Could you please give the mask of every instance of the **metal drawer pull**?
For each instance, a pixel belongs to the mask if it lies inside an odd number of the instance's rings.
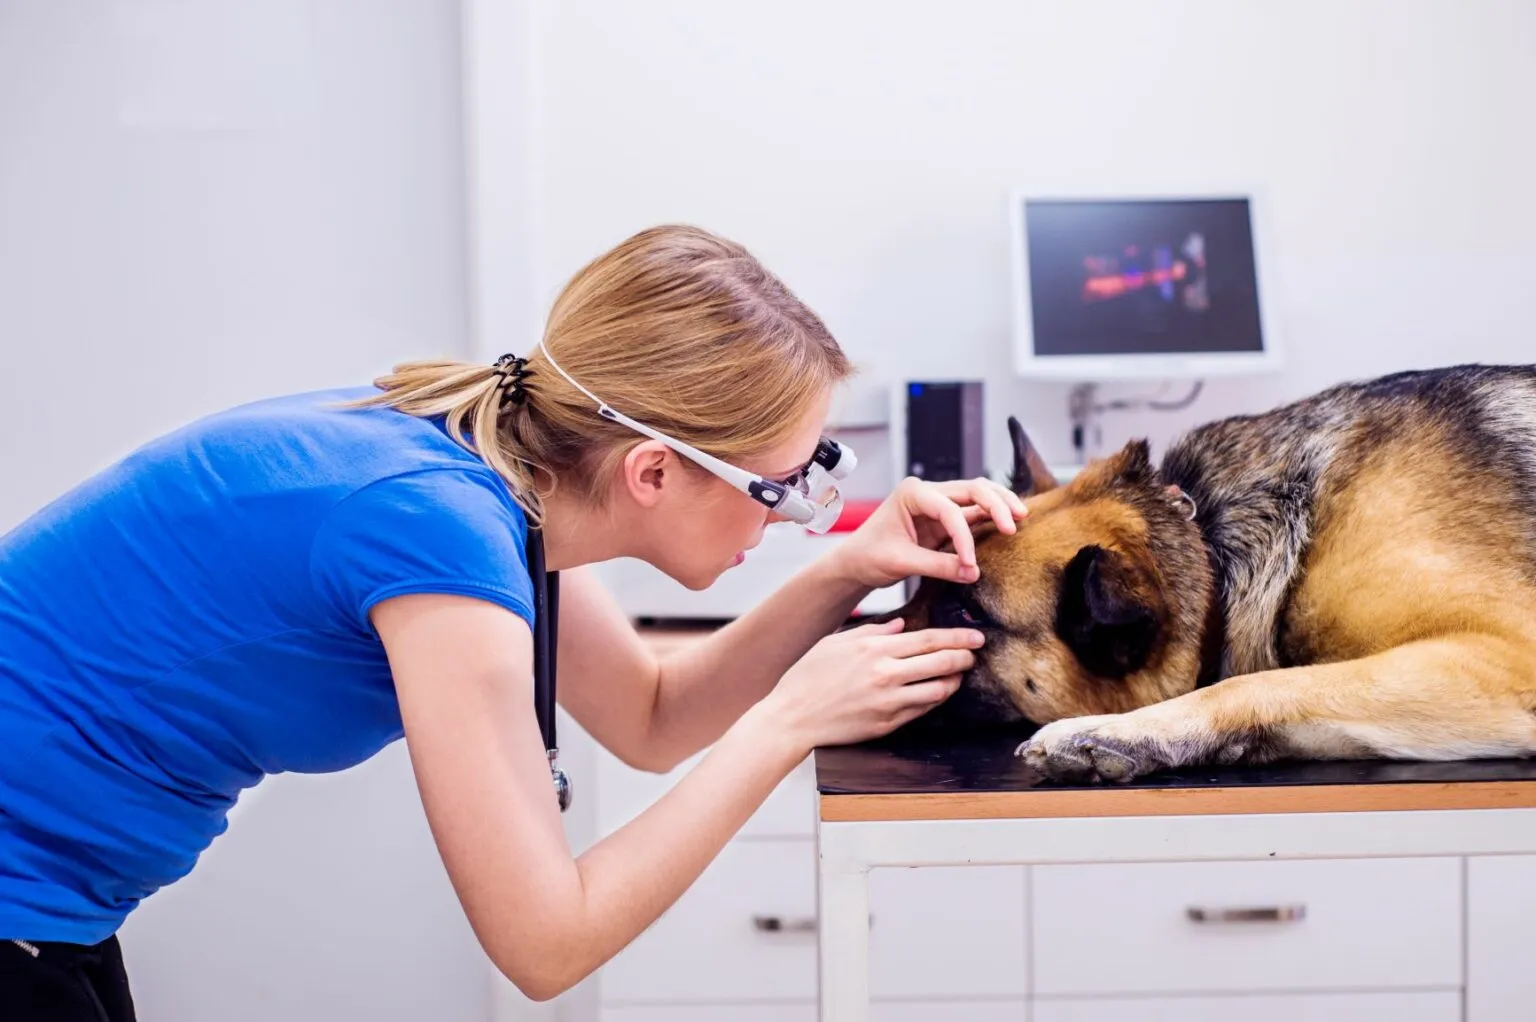
[[[817,918],[813,917],[786,918],[779,916],[763,916],[759,915],[753,917],[753,925],[758,932],[769,933],[785,932],[790,933],[812,933],[818,930]]]
[[[1214,909],[1193,906],[1186,909],[1187,917],[1195,923],[1280,923],[1302,921],[1306,914],[1305,905],[1290,905]]]
[[[786,918],[779,916],[754,915],[753,920],[753,927],[760,933],[815,933],[819,930],[817,918],[813,917]],[[872,914],[869,919],[870,925],[874,924]]]

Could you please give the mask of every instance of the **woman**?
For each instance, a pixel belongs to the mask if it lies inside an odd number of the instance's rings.
[[[554,304],[541,347],[528,359],[406,364],[370,389],[272,399],[219,414],[151,443],[0,538],[0,938],[0,998],[25,1018],[133,1018],[115,932],[138,901],[190,871],[240,792],[269,772],[342,770],[404,735],[436,844],[480,942],[497,967],[531,998],[556,996],[611,957],[677,899],[788,772],[817,746],[873,739],[929,710],[953,692],[982,637],[964,629],[901,633],[900,621],[829,634],[870,590],[917,573],[973,582],[977,574],[969,525],[987,517],[1011,532],[1023,505],[988,481],[936,485],[906,481],[863,526],[756,609],[692,648],[658,661],[582,566],[620,556],[641,558],[690,588],[703,589],[744,556],[776,517],[765,505],[678,452],[684,444],[793,490],[816,452],[832,391],[851,367],[819,319],[739,246],[692,228],[644,231],[579,271]],[[549,569],[563,571],[558,658],[562,704],[591,735],[630,765],[659,772],[712,744],[714,748],[656,805],[576,859],[565,842],[531,698],[533,602],[525,546],[530,525],[541,528]],[[637,429],[599,413],[601,402],[624,413]]]

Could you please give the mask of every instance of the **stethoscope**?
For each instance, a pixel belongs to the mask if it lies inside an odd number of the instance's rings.
[[[565,812],[573,800],[570,779],[559,766],[556,733],[556,670],[558,630],[559,573],[547,571],[541,530],[531,529],[528,534],[527,553],[534,598],[535,625],[534,632],[534,700],[536,714],[548,761],[560,811]]]

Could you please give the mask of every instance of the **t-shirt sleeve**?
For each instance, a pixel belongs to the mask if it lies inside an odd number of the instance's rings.
[[[410,593],[448,593],[480,598],[498,604],[534,624],[532,587],[526,559],[526,522],[519,510],[494,489],[495,483],[469,473],[429,470],[381,479],[351,494],[332,509],[317,532],[311,554],[311,571],[321,598],[353,624],[371,633],[370,609],[384,599]]]

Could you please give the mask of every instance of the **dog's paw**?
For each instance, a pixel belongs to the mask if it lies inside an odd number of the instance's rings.
[[[1066,719],[1047,725],[1016,749],[1016,755],[1049,780],[1067,783],[1125,783],[1172,765],[1160,741],[1143,734],[1137,734],[1124,714]]]

